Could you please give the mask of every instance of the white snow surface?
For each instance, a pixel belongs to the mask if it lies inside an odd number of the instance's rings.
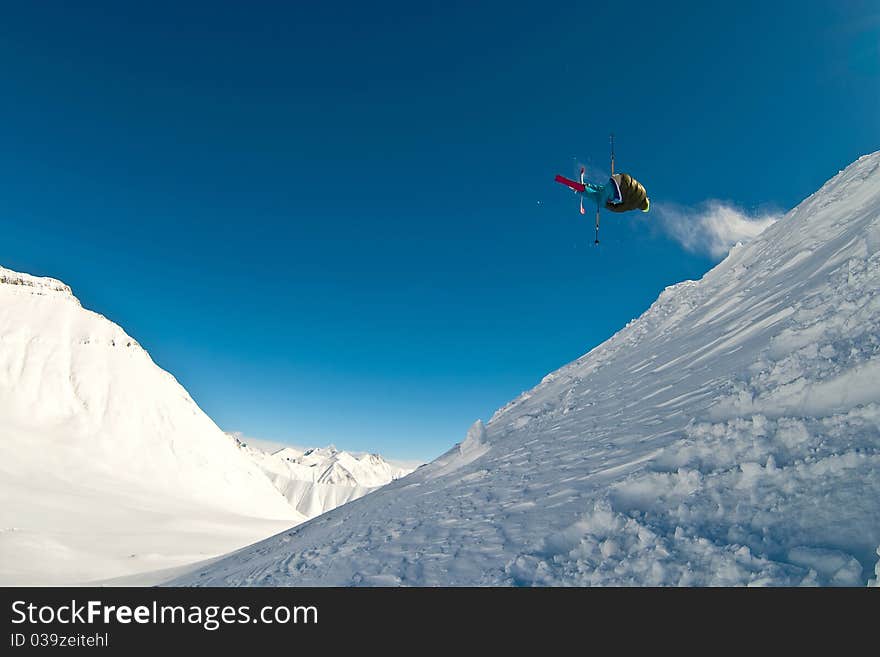
[[[377,454],[364,454],[359,457],[345,451],[338,450],[333,446],[303,450],[288,446],[271,453],[239,441],[240,446],[261,469],[295,509],[306,517],[311,518],[350,501],[361,497],[409,473],[410,469],[394,467]]]
[[[880,152],[860,158],[748,244],[738,246],[700,280],[669,286],[641,317],[581,358],[555,372],[497,412],[488,423],[476,422],[463,442],[433,462],[363,498],[170,581],[190,585],[863,585],[880,578]]]
[[[261,470],[201,410],[171,375],[155,365],[145,350],[116,324],[82,307],[68,286],[54,279],[40,278],[0,268],[0,500],[0,584],[74,584],[172,568],[222,554],[306,519],[290,507]]]

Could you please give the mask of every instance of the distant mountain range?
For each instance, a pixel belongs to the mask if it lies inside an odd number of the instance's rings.
[[[367,454],[356,456],[348,452],[337,450],[334,446],[302,450],[292,447],[286,447],[272,452],[250,445],[240,436],[232,434],[239,446],[260,468],[296,511],[310,518],[318,515],[354,499],[358,498],[407,474],[413,470],[393,466],[377,454]]]

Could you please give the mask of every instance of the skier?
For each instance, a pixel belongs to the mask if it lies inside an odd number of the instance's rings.
[[[599,226],[600,210],[603,206],[610,211],[621,213],[637,209],[647,213],[650,208],[650,200],[644,186],[627,173],[614,173],[614,138],[611,134],[611,176],[607,184],[603,185],[584,182],[585,168],[581,166],[579,182],[557,174],[554,180],[570,188],[576,193],[581,195],[580,213],[585,214],[583,199],[587,198],[596,204],[596,236],[595,243],[599,245]]]
[[[571,188],[596,204],[597,208],[603,206],[607,209],[614,212],[625,212],[637,209],[647,213],[650,208],[650,200],[643,185],[627,173],[612,174],[607,184],[603,185],[592,183],[579,183],[559,175],[555,176],[557,181]]]

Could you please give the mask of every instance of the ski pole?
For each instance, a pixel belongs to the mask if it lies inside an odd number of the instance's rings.
[[[615,172],[615,166],[614,143],[614,137],[613,133],[610,134],[611,154],[611,175],[613,176]]]

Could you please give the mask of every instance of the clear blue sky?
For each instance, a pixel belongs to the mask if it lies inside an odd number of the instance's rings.
[[[646,183],[653,201],[688,205],[715,197],[749,208],[790,208],[855,158],[880,147],[880,11],[875,2],[380,3],[176,2],[17,3],[5,6],[0,26],[0,265],[69,282],[85,305],[117,321],[173,373],[222,427],[267,439],[376,451],[400,458],[432,458],[462,438],[467,428],[556,368],[586,352],[642,312],[666,285],[702,275],[713,263],[628,216],[605,219],[601,249],[593,249],[591,220],[578,216],[572,196],[552,181],[554,173],[571,173],[575,159],[607,168],[607,134],[616,132],[618,165]]]

